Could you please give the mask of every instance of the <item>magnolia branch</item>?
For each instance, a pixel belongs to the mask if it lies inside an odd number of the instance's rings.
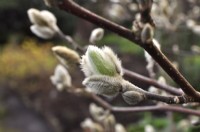
[[[183,107],[177,106],[167,105],[163,105],[147,106],[143,106],[127,107],[118,107],[112,106],[108,103],[98,96],[94,94],[90,94],[90,97],[93,99],[103,107],[111,111],[116,113],[117,112],[137,112],[154,111],[171,111],[180,113],[193,115],[200,116],[200,111],[196,110],[188,109]]]
[[[196,110],[194,110],[186,108],[180,106],[166,105],[162,105],[146,106],[142,106],[126,107],[118,107],[110,105],[110,104],[97,95],[86,91],[82,89],[76,88],[76,90],[75,91],[74,88],[71,90],[66,91],[69,92],[76,94],[74,95],[78,95],[85,96],[91,98],[104,108],[116,113],[119,112],[137,112],[154,111],[169,111],[176,112],[180,113],[193,115],[200,116],[200,111]]]
[[[86,20],[92,23],[109,30],[127,39],[144,48],[156,61],[166,72],[181,88],[184,92],[186,94],[195,98],[200,99],[200,93],[194,89],[191,85],[182,75],[172,64],[164,54],[155,46],[154,46],[153,42],[148,43],[144,43],[138,38],[134,35],[132,31],[128,29],[110,21],[97,15],[86,9],[80,6],[73,1],[71,0],[64,0],[58,3],[58,7],[70,13]]]
[[[153,86],[157,88],[168,92],[174,95],[178,95],[180,96],[184,94],[182,90],[180,89],[178,89],[169,85],[164,84],[160,83],[157,81],[148,77],[146,77],[137,73],[124,68],[123,67],[123,71],[125,75],[125,76],[129,77],[135,80],[136,81],[141,81],[151,86]],[[75,50],[76,50],[81,54],[86,52],[86,50],[82,47],[80,47],[80,43],[79,45],[74,39],[73,41],[73,38],[67,35],[66,35],[61,31],[57,33],[58,37],[59,37],[65,41],[67,43],[71,44]]]

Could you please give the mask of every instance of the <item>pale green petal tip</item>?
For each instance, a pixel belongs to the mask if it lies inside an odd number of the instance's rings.
[[[91,61],[94,65],[98,72],[103,75],[113,76],[117,73],[116,72],[115,68],[113,64],[105,60],[102,56],[102,55],[97,52],[93,51],[92,51],[90,52],[89,53],[89,54]]]
[[[97,48],[99,47],[93,46],[89,46],[88,48],[88,52],[87,55],[91,64],[99,74],[111,76],[115,76],[119,74],[116,68],[116,64],[108,54],[104,53],[104,50]]]

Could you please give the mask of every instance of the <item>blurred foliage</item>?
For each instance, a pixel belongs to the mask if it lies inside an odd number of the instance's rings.
[[[183,58],[181,66],[182,66],[181,69],[182,69],[185,76],[193,86],[199,90],[200,90],[199,81],[200,83],[200,73],[199,75],[200,71],[200,56],[185,56],[187,57]]]
[[[144,115],[144,119],[143,117],[141,121],[140,119],[140,122],[132,124],[129,126],[128,127],[128,132],[141,132],[145,131],[145,126],[149,125],[153,126],[153,128],[157,131],[155,132],[159,131],[163,131],[167,129],[167,125],[168,127],[170,122],[168,118],[164,117],[152,117],[152,114],[148,112],[147,111]]]
[[[98,42],[101,44],[106,45],[111,45],[115,47],[123,53],[133,54],[143,56],[143,52],[144,53],[142,48],[141,48],[132,42],[126,39],[119,36],[117,36],[113,34],[109,34],[105,36],[102,41]]]
[[[6,82],[10,85],[15,85],[17,84],[19,80],[26,80],[30,77],[39,77],[39,76],[47,74],[45,78],[49,78],[49,72],[50,73],[52,73],[57,62],[56,62],[55,58],[52,54],[51,49],[52,44],[50,43],[46,43],[40,44],[42,43],[36,44],[38,43],[34,40],[30,39],[26,39],[23,43],[22,41],[21,47],[13,44],[7,44],[4,49],[0,52],[0,66],[1,64],[0,73],[0,82]],[[29,79],[33,81],[36,79]]]

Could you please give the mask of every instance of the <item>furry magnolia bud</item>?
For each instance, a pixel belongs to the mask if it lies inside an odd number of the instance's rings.
[[[127,132],[123,125],[118,123],[118,124],[115,125],[115,132]]]
[[[138,103],[146,99],[146,91],[145,91],[142,89],[129,82],[125,80],[123,80],[122,83],[122,96],[125,102],[131,105],[137,104]]]
[[[50,78],[52,82],[60,92],[61,91],[65,88],[70,87],[71,87],[71,77],[66,69],[61,65],[57,65],[57,67],[55,69],[54,75],[50,77]]]
[[[89,111],[91,115],[93,118],[94,119],[97,121],[101,121],[103,117],[102,117],[105,112],[103,108],[102,107],[98,107],[96,104],[92,103],[91,105],[90,103],[89,110]]]
[[[100,28],[97,28],[93,30],[90,36],[89,42],[93,44],[94,44],[98,41],[102,39],[104,35],[104,29]]]
[[[81,126],[85,132],[88,132],[86,131],[91,132],[103,132],[104,130],[101,125],[98,124],[94,122],[89,118],[86,118],[81,124]]]
[[[123,98],[125,102],[131,105],[134,105],[144,100],[145,98],[144,99],[144,94],[136,91],[126,91],[128,92],[124,92],[122,95]]]
[[[75,51],[64,46],[54,46],[52,49],[52,50],[57,58],[58,58],[58,60],[68,68],[72,67],[74,64],[78,64],[80,62],[80,58],[79,54]]]
[[[32,8],[27,11],[28,15],[28,16],[30,20],[33,25],[30,28],[33,33],[39,37],[43,38],[44,39],[49,39],[53,37],[59,29],[57,26],[57,20],[54,15],[50,12],[45,10],[41,11],[40,11],[36,9]]]
[[[29,18],[32,24],[38,25],[41,26],[50,26],[51,28],[51,25],[55,25],[57,22],[57,20],[54,15],[50,12],[46,10],[40,11],[36,9],[32,8],[30,9],[29,9],[27,13],[28,13]]]
[[[145,24],[144,28],[142,30],[141,35],[141,39],[143,43],[148,43],[152,41],[154,35],[154,31],[152,26],[151,25],[147,23],[148,24]]]
[[[121,82],[122,82],[122,78],[120,77],[113,77],[102,75],[94,75],[90,77],[88,77],[83,81],[83,85],[85,85],[90,91],[95,93],[98,94],[108,96],[114,96],[120,92],[122,87]]]
[[[94,75],[99,75],[116,76],[124,74],[122,72],[121,62],[110,48],[105,46],[101,49],[95,46],[92,46],[90,45],[87,50],[86,54],[83,56],[82,57],[81,63],[81,67],[86,77]]]
[[[30,29],[32,32],[33,33],[37,36],[44,39],[51,39],[55,34],[55,33],[51,28],[37,25],[32,25],[30,28]]]

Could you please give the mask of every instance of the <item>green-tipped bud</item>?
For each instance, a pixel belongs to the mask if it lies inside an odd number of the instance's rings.
[[[110,48],[105,46],[101,49],[95,46],[89,46],[85,55],[83,57],[82,55],[81,66],[84,73],[86,75],[84,76],[99,75],[116,76],[124,74],[122,72],[121,62]]]
[[[154,31],[153,27],[149,24],[148,23],[146,24],[145,25],[141,33],[141,39],[143,43],[148,43],[152,41],[154,35]]]
[[[101,75],[95,75],[97,76],[93,75],[95,76],[88,77],[83,81],[83,85],[85,85],[90,91],[95,93],[98,94],[108,96],[114,96],[120,92],[122,88],[121,82],[122,80],[122,78],[117,77],[113,77]]]
[[[57,65],[57,67],[55,69],[54,75],[50,77],[52,83],[56,86],[57,90],[61,91],[65,89],[66,88],[67,88],[71,87],[72,83],[71,85],[71,77],[68,72],[67,69],[66,69],[61,65]]]
[[[131,105],[134,105],[144,100],[145,99],[144,94],[136,91],[126,91],[128,92],[124,92],[122,95],[123,98],[125,102]]]
[[[52,48],[52,50],[57,58],[58,58],[59,61],[66,66],[68,67],[66,68],[70,68],[74,66],[74,65],[79,63],[80,62],[80,58],[78,53],[75,51],[64,46],[56,46]]]
[[[97,28],[93,30],[90,36],[89,42],[93,44],[94,44],[98,41],[102,39],[104,35],[104,29],[100,28]]]

